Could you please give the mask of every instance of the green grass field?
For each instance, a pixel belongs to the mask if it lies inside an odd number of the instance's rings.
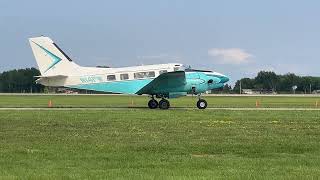
[[[43,96],[19,96],[21,95],[14,96],[0,95],[0,107],[47,107],[50,99],[53,103],[53,107],[123,107],[147,107],[148,97],[144,96],[91,96],[93,95],[83,96],[62,95],[56,96],[45,95]],[[280,107],[291,108],[317,108],[316,103],[318,100],[318,106],[320,109],[320,96],[316,97],[267,97],[263,96],[259,97],[233,97],[213,96],[208,97],[204,97],[208,102],[208,107],[240,107],[251,108],[256,106],[256,102],[258,101],[261,107],[267,107],[276,108]],[[196,107],[197,96],[192,97],[184,97],[176,99],[170,99],[171,107]]]
[[[318,179],[320,175],[320,111],[252,111],[240,110],[236,111],[226,110],[171,109],[166,111],[160,110],[150,110],[146,108],[127,108],[113,109],[107,108],[103,110],[88,109],[78,110],[0,110],[0,179]],[[110,96],[33,96],[29,97],[21,96],[1,96],[1,107],[18,107],[17,103],[23,107],[46,107],[48,99],[53,99],[56,105],[62,107],[111,107],[113,103],[118,102],[120,107],[127,107],[127,103],[133,100],[135,106],[143,107],[146,99],[142,97]],[[207,97],[211,107],[255,107],[255,97]],[[265,102],[269,102],[268,107],[311,107],[316,98],[297,98],[259,97]],[[189,97],[171,102],[179,107],[190,107],[195,100]],[[233,106],[233,102],[237,102],[237,106]]]

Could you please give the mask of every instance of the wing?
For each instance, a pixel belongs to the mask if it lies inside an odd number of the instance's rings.
[[[136,94],[150,94],[165,93],[169,90],[179,86],[185,85],[186,82],[185,73],[184,71],[174,71],[176,72],[172,72],[164,73],[160,75],[152,81],[137,92]]]

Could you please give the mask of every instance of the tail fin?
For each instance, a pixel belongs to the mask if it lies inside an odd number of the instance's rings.
[[[79,66],[73,62],[49,37],[36,37],[34,38],[30,38],[29,40],[31,47],[39,68],[41,75],[45,76],[66,75],[70,75],[70,73],[74,72]]]

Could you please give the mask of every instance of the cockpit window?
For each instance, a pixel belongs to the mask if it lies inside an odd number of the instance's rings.
[[[179,71],[181,69],[178,67],[174,67],[174,71]]]
[[[188,69],[185,69],[186,72],[211,72],[213,71],[205,70],[204,70],[190,69],[192,68]]]

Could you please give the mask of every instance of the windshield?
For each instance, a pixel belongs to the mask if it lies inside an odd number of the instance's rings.
[[[182,65],[184,66],[180,67],[184,69],[184,71],[189,72],[213,72],[209,70],[204,70],[194,69],[189,65]]]

